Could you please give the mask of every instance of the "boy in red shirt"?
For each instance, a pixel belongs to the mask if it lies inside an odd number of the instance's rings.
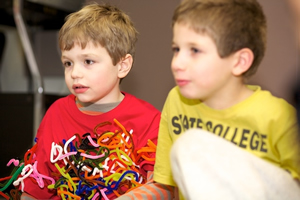
[[[59,33],[59,46],[61,50],[61,58],[65,72],[65,81],[71,94],[56,101],[47,111],[39,127],[36,139],[36,149],[31,163],[27,167],[33,170],[32,175],[25,179],[21,186],[24,191],[21,198],[42,199],[60,199],[68,196],[77,199],[92,195],[94,199],[100,199],[106,197],[113,199],[130,189],[144,183],[148,174],[153,171],[158,129],[160,118],[160,111],[148,103],[130,94],[120,91],[120,82],[128,74],[132,67],[135,51],[135,45],[138,33],[127,15],[116,7],[107,5],[89,4],[78,11],[69,15]]]

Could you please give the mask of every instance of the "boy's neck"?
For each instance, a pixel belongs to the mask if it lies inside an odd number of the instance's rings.
[[[80,102],[77,97],[76,100],[76,104],[79,110],[84,113],[86,114],[93,115],[97,115],[108,112],[109,111],[113,109],[118,106],[121,101],[109,103],[98,104],[92,103]]]
[[[239,88],[235,88],[237,89],[232,90],[232,92],[226,93],[226,95],[219,96],[214,99],[215,100],[210,100],[209,102],[205,101],[202,102],[206,104],[206,105],[214,109],[219,110],[227,109],[243,101],[249,97],[254,93],[254,91],[248,88],[247,85],[243,85]]]

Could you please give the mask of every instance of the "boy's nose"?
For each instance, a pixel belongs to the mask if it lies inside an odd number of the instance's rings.
[[[82,77],[82,73],[79,65],[75,65],[74,63],[74,65],[71,72],[71,76],[73,79],[80,78]]]
[[[178,53],[178,54],[173,56],[171,64],[171,67],[173,71],[184,70],[185,68],[184,57],[183,55]]]

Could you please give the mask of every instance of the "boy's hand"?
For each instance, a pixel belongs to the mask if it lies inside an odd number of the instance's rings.
[[[22,200],[36,200],[34,197],[24,192],[23,194],[22,192],[21,199]]]
[[[173,200],[177,199],[175,193],[174,194],[175,191],[173,186],[165,185],[158,183],[154,182],[153,177],[153,172],[148,172],[147,175],[147,182],[143,185],[137,188],[136,188],[129,192],[117,198],[117,200],[129,200],[137,198],[138,199],[148,199],[167,200]]]

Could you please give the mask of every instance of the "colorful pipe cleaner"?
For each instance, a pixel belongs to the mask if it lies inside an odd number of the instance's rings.
[[[61,144],[52,143],[50,160],[55,166],[59,173],[53,174],[53,178],[40,174],[37,170],[38,160],[35,160],[35,152],[37,144],[25,153],[24,161],[20,161],[12,158],[7,165],[15,164],[15,167],[10,176],[0,179],[0,195],[7,199],[19,199],[22,192],[26,186],[23,181],[26,178],[31,178],[42,188],[45,186],[44,181],[46,179],[52,183],[47,188],[56,190],[58,195],[63,199],[89,199],[94,200],[103,198],[107,200],[111,196],[119,196],[133,189],[142,185],[146,182],[146,173],[143,169],[143,165],[148,164],[154,165],[155,159],[150,155],[156,151],[156,146],[153,142],[149,140],[146,146],[136,150],[132,138],[133,131],[127,131],[121,123],[114,119],[114,123],[120,128],[114,132],[104,132],[100,134],[94,134],[94,138],[90,133],[85,133],[82,137],[77,133],[67,140],[63,140]],[[99,123],[94,129],[94,133],[99,126],[104,126],[110,122]],[[8,191],[12,184],[14,187]],[[1,184],[4,180],[5,184]]]

